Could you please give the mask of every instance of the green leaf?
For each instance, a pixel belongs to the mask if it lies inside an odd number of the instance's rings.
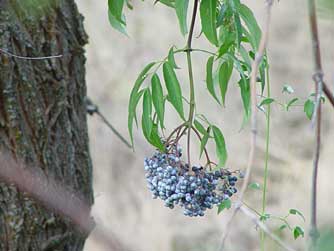
[[[250,36],[252,39],[251,44],[254,50],[257,50],[261,39],[261,30],[252,12],[246,5],[242,4],[241,3],[239,10],[240,15],[241,17],[248,29],[251,34],[251,36]]]
[[[299,210],[295,209],[291,209],[290,208],[289,213],[295,215],[299,215],[305,222],[306,220],[304,216]]]
[[[181,30],[181,32],[184,36],[187,32],[187,13],[189,2],[189,0],[175,0],[175,8],[179,23],[180,28]]]
[[[152,77],[151,81],[152,89],[152,97],[155,110],[159,119],[161,128],[164,128],[164,116],[165,108],[164,104],[165,104],[164,100],[163,91],[159,77],[156,73]]]
[[[155,61],[147,65],[139,75],[137,79],[131,92],[130,97],[128,109],[128,129],[130,136],[132,147],[133,145],[133,131],[132,133],[133,127],[133,121],[136,117],[136,107],[142,94],[144,94],[142,92],[138,92],[144,80],[146,79],[148,71],[155,65]]]
[[[204,34],[207,38],[213,45],[218,46],[218,41],[216,27],[216,12],[217,0],[205,0],[200,2],[200,13],[202,28],[202,30]]]
[[[242,37],[242,27],[241,23],[240,16],[238,13],[234,13],[234,21],[236,33],[237,37],[236,35],[237,48],[239,48],[241,43]]]
[[[219,128],[215,126],[212,126],[212,127],[214,138],[216,145],[216,153],[219,160],[219,162],[218,166],[221,167],[225,165],[227,158],[227,153],[224,136],[223,135]]]
[[[286,224],[284,224],[280,226],[278,230],[281,231],[288,227],[288,225]]]
[[[200,148],[200,157],[201,157],[203,153],[207,143],[210,136],[210,126],[202,138]]]
[[[150,138],[149,142],[154,146],[158,148],[161,152],[163,152],[165,151],[165,147],[161,140],[161,139],[158,132],[158,128],[157,124],[153,123],[152,129],[151,131]]]
[[[124,20],[124,23],[120,22],[112,15],[110,11],[108,11],[108,15],[109,21],[112,27],[125,35],[127,35],[125,23],[125,18],[123,15],[122,20]]]
[[[272,98],[266,98],[264,99],[263,99],[259,106],[268,105],[274,102],[275,100]]]
[[[233,64],[230,60],[226,60],[220,67],[219,70],[219,83],[222,100],[223,105],[225,105],[225,99],[228,86],[228,83],[231,77],[233,69]]]
[[[222,202],[218,207],[218,214],[220,213],[225,209],[229,209],[231,208],[231,204],[232,204],[230,199],[226,199],[222,201]]]
[[[290,94],[294,93],[294,89],[289,85],[286,84],[283,86],[282,93],[286,93]]]
[[[247,186],[251,189],[257,190],[261,190],[261,188],[260,184],[256,182],[253,182],[251,183]]]
[[[213,70],[214,56],[210,56],[207,62],[206,69],[206,85],[209,92],[219,104],[220,104],[219,100],[216,95],[214,86],[213,75]]]
[[[312,117],[314,110],[314,105],[315,107],[314,101],[313,101],[309,99],[305,102],[304,107],[304,112],[305,112],[307,117],[308,117],[311,121]]]
[[[124,4],[124,0],[108,0],[108,6],[110,14],[120,23],[124,24],[125,26],[125,22],[122,19],[122,13]]]
[[[221,37],[222,37],[222,44],[219,48],[218,53],[218,58],[222,57],[229,49],[234,43],[236,38],[236,34],[235,33],[223,28],[221,29],[223,29]]]
[[[169,7],[174,8],[175,8],[175,0],[155,0],[155,3],[153,4],[160,3],[161,3]]]
[[[195,119],[194,121],[194,125],[197,130],[203,135],[205,135],[207,132],[203,126],[199,121]]]
[[[294,239],[296,239],[301,236],[304,237],[304,231],[301,227],[297,226],[296,226],[293,231]]]
[[[166,61],[163,65],[163,72],[164,78],[168,92],[168,98],[171,103],[177,111],[183,120],[185,120],[182,99],[182,94],[180,85],[176,75],[171,65],[167,62]]]
[[[291,106],[296,102],[298,101],[298,98],[294,98],[290,100],[286,105],[286,111],[288,111]]]
[[[151,117],[152,113],[152,98],[149,89],[145,89],[143,99],[143,104],[142,123],[142,127],[143,133],[146,139],[150,142],[150,138],[153,125],[153,122]]]
[[[246,49],[242,46],[240,46],[239,51],[239,52],[241,56],[244,61],[244,62],[247,67],[248,72],[250,73],[251,71],[251,62],[250,57]]]
[[[270,214],[266,213],[260,216],[260,221],[264,221],[268,220],[271,216]]]
[[[239,84],[241,95],[243,103],[244,109],[244,119],[243,124],[245,124],[248,120],[250,116],[251,109],[250,108],[250,84],[248,78],[247,80],[243,79],[240,79]]]
[[[176,63],[175,61],[174,54],[174,47],[171,47],[168,54],[168,61],[173,68],[175,69],[179,69],[179,68]]]
[[[260,65],[259,70],[261,81],[261,94],[265,93],[264,92],[266,78],[265,73],[266,66],[267,67],[265,62],[262,60]],[[250,53],[251,55],[251,52]],[[254,56],[255,58],[255,55]]]

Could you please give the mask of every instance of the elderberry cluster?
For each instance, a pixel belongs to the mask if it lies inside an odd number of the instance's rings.
[[[234,187],[238,177],[232,175],[232,173],[225,169],[212,172],[205,171],[203,167],[195,166],[192,167],[192,172],[189,172],[189,166],[181,161],[182,150],[179,145],[169,145],[165,154],[158,151],[150,158],[145,158],[144,164],[146,173],[146,178],[148,187],[152,193],[154,198],[160,198],[165,202],[165,206],[172,209],[177,204],[184,208],[184,215],[189,216],[203,216],[206,209],[211,209],[215,205],[219,205],[222,201],[227,199],[237,192],[237,189]]]

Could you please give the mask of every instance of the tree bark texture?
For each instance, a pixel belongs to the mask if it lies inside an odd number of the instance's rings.
[[[31,57],[36,57],[62,54],[62,58],[56,58],[40,60],[30,60],[13,57],[0,51],[0,148],[10,152],[15,159],[23,160],[28,168],[38,168],[49,177],[83,195],[90,206],[93,202],[92,187],[92,166],[89,152],[86,117],[86,111],[84,99],[86,95],[85,72],[85,59],[83,46],[87,43],[87,36],[83,27],[83,18],[79,13],[73,0],[0,0],[0,48],[16,55]],[[12,185],[8,185],[0,181],[0,251],[27,251],[52,250],[71,251],[82,250],[87,236],[77,230],[71,221],[44,207],[32,198]]]

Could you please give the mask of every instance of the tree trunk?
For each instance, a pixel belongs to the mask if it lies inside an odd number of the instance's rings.
[[[15,159],[21,159],[30,167],[39,168],[49,177],[83,195],[90,206],[93,202],[92,189],[92,167],[89,151],[86,118],[86,111],[84,99],[86,95],[84,46],[87,42],[87,37],[82,24],[83,18],[79,13],[73,0],[0,0],[0,67],[0,147],[10,152]],[[71,251],[82,250],[87,236],[79,232],[69,220],[45,208],[24,193],[18,191],[15,186],[0,182],[0,250],[12,251],[67,250]],[[3,51],[26,57],[37,57],[63,54],[60,58],[45,59],[41,60],[24,59],[12,56]]]

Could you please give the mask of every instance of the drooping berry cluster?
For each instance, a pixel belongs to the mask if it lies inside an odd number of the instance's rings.
[[[163,153],[158,151],[150,158],[145,158],[144,164],[146,173],[147,184],[154,198],[159,198],[165,201],[165,206],[172,209],[177,204],[184,208],[184,215],[189,216],[203,216],[206,209],[210,209],[215,205],[219,205],[222,201],[227,199],[237,192],[237,189],[234,187],[238,177],[232,175],[232,173],[225,169],[212,172],[207,172],[203,167],[193,166],[190,173],[188,164],[184,164],[181,160],[182,150],[179,145],[170,145],[167,149],[167,153]]]

